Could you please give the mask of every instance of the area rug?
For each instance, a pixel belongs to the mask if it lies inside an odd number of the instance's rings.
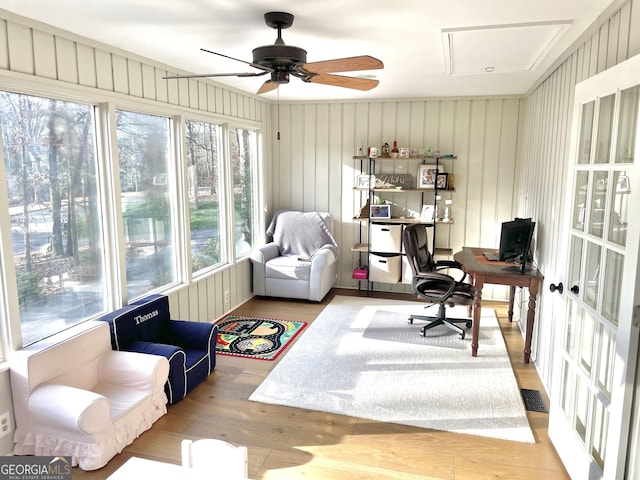
[[[234,315],[229,315],[216,322],[218,329],[218,334],[215,351],[219,354],[252,358],[266,360],[274,360],[285,348],[294,337],[306,326],[306,322]]]
[[[407,319],[411,312],[424,312],[424,303],[357,297],[336,296],[273,369],[249,398],[253,401],[295,407],[425,428],[530,443],[535,442],[526,414],[525,406],[510,363],[494,310],[482,308],[478,357],[471,357],[471,333],[463,341],[457,333],[444,327],[428,330],[425,338],[419,334],[421,323],[408,324]],[[466,316],[466,307],[447,308],[448,317]]]

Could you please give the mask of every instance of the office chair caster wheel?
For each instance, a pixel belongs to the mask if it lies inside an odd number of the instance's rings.
[[[472,321],[467,321],[465,325],[467,329],[470,329],[472,326]]]

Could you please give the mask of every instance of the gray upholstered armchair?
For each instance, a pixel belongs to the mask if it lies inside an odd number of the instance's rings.
[[[266,233],[273,241],[253,251],[250,256],[253,267],[253,290],[255,295],[304,299],[315,301],[321,301],[335,283],[337,276],[339,249],[334,237],[332,216],[328,213],[320,212],[279,211],[274,216]]]

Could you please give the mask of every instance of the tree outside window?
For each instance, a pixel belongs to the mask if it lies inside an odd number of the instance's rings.
[[[187,121],[185,125],[186,139],[187,185],[188,190],[191,251],[191,267],[193,273],[198,272],[221,263],[221,238],[220,177],[221,139],[221,126],[202,122]]]
[[[174,200],[171,195],[170,187],[173,176],[169,167],[170,151],[170,123],[168,118],[118,110],[116,114],[116,122],[124,238],[126,251],[126,269],[127,297],[131,299],[141,296],[148,292],[176,282],[176,254],[171,230],[174,222],[172,216]]]
[[[255,206],[256,202],[256,177],[258,152],[257,143],[257,131],[239,128],[231,128],[230,133],[230,151],[233,179],[234,214],[235,240],[235,252],[237,257],[246,254],[254,247],[255,222],[256,216]]]
[[[3,137],[4,161],[8,197],[5,201],[9,211],[14,259],[2,258],[3,265],[12,260],[15,267],[23,347],[104,311],[103,244],[99,191],[93,106],[4,92],[0,96],[0,119]]]

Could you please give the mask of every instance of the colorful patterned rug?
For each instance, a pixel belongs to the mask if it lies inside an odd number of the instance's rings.
[[[307,324],[306,322],[283,320],[235,315],[229,315],[216,322],[219,328],[216,346],[216,352],[219,354],[267,360],[274,360],[285,348],[288,344]]]

